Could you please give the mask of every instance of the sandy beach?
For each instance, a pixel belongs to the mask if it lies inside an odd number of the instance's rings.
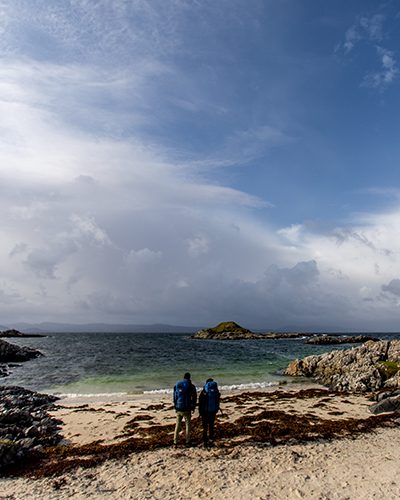
[[[0,484],[0,498],[20,499],[33,498],[135,498],[247,498],[280,499],[288,498],[351,499],[400,498],[400,482],[397,477],[400,458],[400,431],[395,415],[372,416],[367,409],[371,403],[366,396],[334,394],[318,386],[292,386],[269,391],[223,394],[222,409],[217,424],[217,442],[213,448],[205,449],[201,444],[200,426],[195,413],[193,424],[193,448],[180,447],[171,447],[175,418],[169,395],[132,396],[125,400],[61,400],[52,414],[63,421],[64,446],[45,453],[26,469],[22,476],[2,478]]]

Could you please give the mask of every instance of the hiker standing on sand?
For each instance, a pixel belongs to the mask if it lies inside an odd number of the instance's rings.
[[[214,444],[214,427],[216,414],[220,408],[220,394],[217,383],[212,378],[208,378],[199,397],[199,412],[202,418],[203,432],[203,440],[205,448]]]
[[[185,419],[186,429],[186,445],[187,447],[191,445],[190,437],[191,425],[191,415],[195,409],[197,401],[197,394],[195,386],[191,383],[191,376],[188,372],[184,374],[184,380],[178,381],[174,387],[173,394],[173,400],[176,413],[176,423],[174,437],[174,445],[177,446],[179,435],[181,428],[182,419]]]

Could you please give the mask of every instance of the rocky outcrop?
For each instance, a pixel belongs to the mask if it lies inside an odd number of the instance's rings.
[[[61,421],[55,419],[48,414],[48,410],[52,408],[56,397],[38,393],[17,386],[0,386],[0,469],[25,459],[34,453],[40,451],[43,447],[57,444],[62,438],[59,432]]]
[[[268,333],[264,333],[260,336],[264,339],[268,339],[272,340],[277,339],[295,339],[309,337],[314,336],[314,334],[312,333],[287,332],[266,332]]]
[[[257,339],[268,340],[302,338],[310,336],[315,334],[308,333],[286,332],[278,332],[256,333],[242,327],[234,322],[223,322],[214,327],[201,330],[195,333],[191,338],[198,339],[230,340],[253,339]]]
[[[39,334],[29,334],[23,333],[15,329],[10,329],[6,330],[0,331],[0,338],[20,338],[39,337],[45,337],[45,335]]]
[[[230,340],[262,338],[262,336],[242,327],[234,322],[223,322],[214,327],[201,330],[195,333],[191,338],[198,339]]]
[[[333,351],[328,353],[297,359],[290,363],[284,373],[285,375],[294,376],[311,377],[334,390],[340,391],[363,392],[374,391],[385,387],[400,388],[400,339],[390,341],[369,341],[362,345],[351,349]]]
[[[380,340],[373,337],[362,335],[350,336],[334,335],[317,335],[319,336],[314,336],[309,339],[307,339],[305,343],[310,344],[321,345],[357,343],[363,343],[369,341],[378,341]]]
[[[3,340],[0,340],[0,363],[19,362],[26,361],[30,359],[35,358],[42,356],[41,352],[35,349],[26,347],[21,347],[7,342]]]

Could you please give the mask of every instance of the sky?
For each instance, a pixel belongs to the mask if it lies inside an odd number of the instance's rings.
[[[231,319],[249,328],[330,331],[400,331],[400,5],[397,1],[357,0],[217,0],[1,0],[0,13],[0,323],[56,321],[75,323],[99,322],[207,326]]]

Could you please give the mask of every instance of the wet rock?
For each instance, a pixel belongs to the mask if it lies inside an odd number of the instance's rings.
[[[41,352],[35,349],[26,347],[21,347],[7,342],[3,340],[0,340],[0,363],[18,362],[22,361],[26,361],[30,359],[35,358],[42,356]]]
[[[318,335],[306,340],[306,344],[322,345],[356,343],[363,343],[369,341],[378,341],[380,340],[373,337],[362,335],[351,336],[333,335]]]
[[[62,438],[59,425],[60,421],[50,416],[47,411],[53,408],[57,398],[53,396],[42,394],[15,386],[0,386],[0,469],[26,458],[44,446],[51,446],[57,444]]]
[[[291,376],[311,377],[334,390],[341,391],[362,392],[376,391],[384,387],[400,388],[400,339],[391,341],[369,341],[360,346],[344,350],[339,350],[295,360],[289,364],[284,374]]]

